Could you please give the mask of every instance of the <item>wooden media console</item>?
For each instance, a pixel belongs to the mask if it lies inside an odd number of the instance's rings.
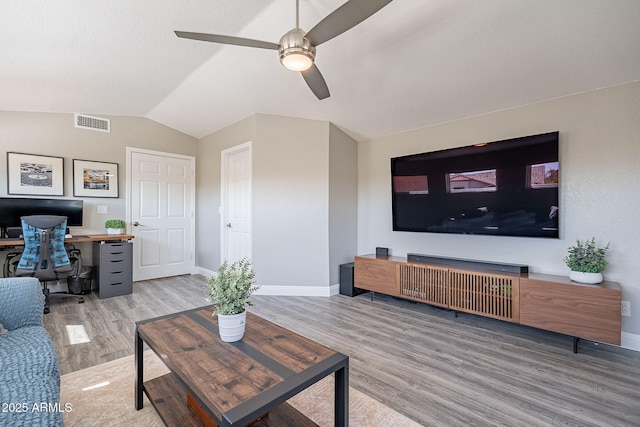
[[[574,352],[577,352],[577,342],[579,338],[617,345],[621,345],[621,292],[619,283],[605,281],[596,285],[585,285],[571,281],[568,277],[530,273],[521,274],[414,261],[399,257],[368,255],[354,257],[354,287],[362,289],[422,302],[456,311],[465,312],[525,325],[569,335],[574,338]]]

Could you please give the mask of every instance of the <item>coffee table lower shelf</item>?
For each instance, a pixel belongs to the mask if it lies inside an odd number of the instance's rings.
[[[210,418],[201,420],[188,405],[187,398],[188,392],[183,385],[171,372],[160,377],[144,382],[144,392],[167,427],[186,427],[190,426],[199,427],[214,427],[218,425]],[[319,426],[286,402],[273,409],[265,416],[250,424],[253,427],[317,427]],[[206,413],[202,409],[202,416],[206,417]]]

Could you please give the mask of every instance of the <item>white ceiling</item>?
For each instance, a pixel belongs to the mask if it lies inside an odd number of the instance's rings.
[[[221,45],[177,38],[173,30],[215,33],[277,42],[284,33],[295,26],[295,0],[108,0],[1,0],[0,5],[0,110],[144,116],[199,138],[257,112],[331,121],[358,141],[640,79],[640,0],[395,0],[360,25],[318,47],[316,62],[330,87],[331,97],[319,102],[299,75],[281,67],[276,51]],[[300,26],[307,31],[345,0],[300,0]]]

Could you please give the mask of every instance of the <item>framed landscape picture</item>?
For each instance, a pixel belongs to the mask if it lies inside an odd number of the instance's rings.
[[[118,198],[118,163],[112,163],[74,159],[73,162],[73,180],[74,196],[79,197],[97,197]]]
[[[45,156],[11,152],[7,152],[7,172],[8,194],[35,195],[56,195],[60,196],[64,195],[64,159],[60,157]]]

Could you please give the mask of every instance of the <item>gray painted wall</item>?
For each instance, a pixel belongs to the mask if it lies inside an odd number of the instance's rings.
[[[72,159],[80,159],[118,163],[119,175],[119,198],[82,198],[84,202],[84,220],[83,233],[104,233],[104,220],[111,218],[125,218],[126,214],[125,198],[126,164],[126,146],[194,156],[197,154],[198,140],[146,118],[123,116],[98,116],[112,120],[110,133],[75,128],[73,114],[69,113],[0,112],[0,195],[7,195],[6,151],[60,157],[64,157],[64,194],[61,198],[73,199]],[[97,205],[107,205],[109,214],[97,214]],[[32,197],[16,195],[14,197]]]
[[[404,256],[408,252],[526,264],[535,272],[568,275],[569,271],[562,260],[568,247],[578,238],[585,239],[594,235],[599,242],[612,244],[609,254],[610,267],[604,272],[605,279],[620,282],[624,300],[630,300],[632,317],[623,317],[623,346],[628,334],[640,334],[640,283],[637,279],[636,267],[640,258],[640,226],[638,222],[640,199],[633,183],[640,183],[640,81],[627,84],[420,129],[359,143],[358,212],[358,253],[373,253],[376,246],[388,246],[393,255]],[[392,232],[390,158],[398,156],[546,132],[560,131],[560,239],[547,239],[398,232]]]
[[[329,122],[257,114],[256,119],[256,132],[253,155],[253,244],[255,269],[264,285],[293,286],[327,286],[329,281],[328,238],[328,178],[329,150]]]
[[[111,132],[107,133],[75,128],[73,114],[69,113],[0,112],[0,195],[7,195],[6,151],[60,157],[64,157],[64,195],[59,198],[73,199],[73,159],[91,160],[118,163],[119,181],[119,198],[81,198],[84,203],[84,213],[82,229],[71,227],[71,234],[77,234],[80,229],[84,233],[104,233],[104,220],[111,218],[126,219],[126,146],[193,156],[197,154],[198,140],[168,127],[148,119],[136,117],[98,115],[111,120]],[[92,244],[82,242],[79,246],[83,255],[84,262],[91,265],[92,253]],[[97,214],[97,205],[107,206],[108,214]],[[0,254],[0,262],[4,262],[4,255]],[[14,197],[40,197],[16,195]],[[59,196],[42,196],[56,198]]]
[[[205,137],[200,140],[196,162],[196,189],[197,193],[196,220],[196,265],[211,271],[217,270],[220,264],[220,241],[221,237],[220,228],[220,216],[217,209],[221,206],[221,151],[253,140],[255,135],[255,116],[251,116],[243,120]]]
[[[357,142],[332,124],[330,130],[329,153],[329,218],[330,284],[339,284],[339,265],[353,261],[353,258],[357,253]]]
[[[355,141],[328,122],[261,114],[257,114],[201,139],[198,157],[198,266],[214,271],[220,264],[220,223],[218,211],[220,204],[220,151],[250,141],[252,142],[252,186],[253,262],[258,282],[264,287],[280,287],[280,293],[284,287],[290,287],[292,293],[298,293],[301,287],[315,287],[326,288],[337,283],[338,265],[352,259],[356,247],[357,183],[357,146]]]

